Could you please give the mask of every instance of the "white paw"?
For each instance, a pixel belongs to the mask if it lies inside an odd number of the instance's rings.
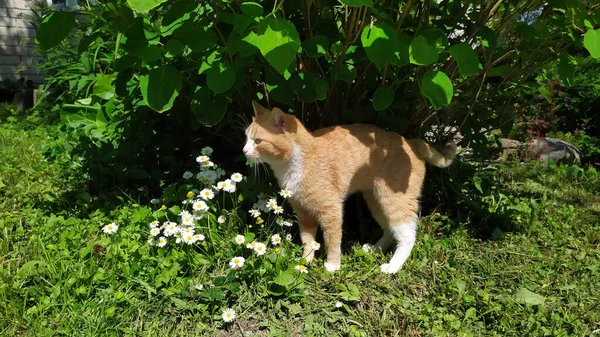
[[[325,261],[324,267],[325,265],[325,269],[329,272],[334,272],[340,269],[340,265],[336,265],[326,262]]]
[[[400,267],[392,265],[393,264],[382,264],[380,267],[381,271],[384,273],[388,274],[392,274],[397,273],[400,269]]]

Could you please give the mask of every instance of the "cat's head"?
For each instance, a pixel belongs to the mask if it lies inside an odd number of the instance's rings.
[[[243,151],[247,158],[256,163],[265,162],[270,163],[276,160],[283,160],[289,158],[295,146],[294,138],[289,132],[295,121],[292,115],[288,116],[279,108],[274,108],[270,110],[262,106],[257,101],[252,101],[255,115],[252,119],[252,122],[245,131],[247,139]]]

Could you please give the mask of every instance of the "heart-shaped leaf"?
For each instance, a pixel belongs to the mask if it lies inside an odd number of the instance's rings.
[[[600,29],[595,30],[591,29],[589,29],[584,36],[584,40],[583,41],[584,47],[588,50],[592,57],[596,58],[600,58]]]
[[[451,82],[447,75],[440,71],[429,69],[423,76],[421,80],[421,92],[425,97],[429,99],[433,106],[437,109],[447,105],[451,102],[453,94],[453,87]]]
[[[438,57],[438,53],[436,47],[430,45],[427,39],[423,36],[418,36],[411,42],[409,50],[410,60],[411,63],[417,65],[422,65],[424,66],[429,65],[437,61]]]
[[[379,22],[371,27],[368,24],[363,30],[361,36],[361,42],[366,52],[369,59],[380,69],[397,58],[394,54],[397,52],[399,41],[397,33],[391,25],[381,22]]]
[[[222,62],[217,62],[219,63],[213,65],[207,72],[207,84],[210,89],[216,94],[222,93],[230,89],[235,82],[236,76],[234,68],[230,64]]]
[[[192,97],[191,106],[195,116],[200,123],[210,126],[213,126],[219,123],[225,115],[227,106],[227,99],[222,95],[213,95],[209,89],[204,87],[197,87]],[[248,242],[252,240],[253,239],[249,239]]]
[[[182,86],[182,79],[178,70],[170,65],[155,68],[149,71],[148,74],[140,77],[140,86],[142,94],[149,107],[159,112],[163,112],[171,108],[176,97],[177,97]]]
[[[395,89],[388,85],[383,85],[378,87],[373,96],[372,102],[373,106],[376,111],[380,111],[385,109],[389,107],[393,102],[395,95]]]
[[[289,78],[290,75],[287,70],[294,60],[300,48],[300,40],[299,35],[293,23],[283,18],[270,16],[261,21],[257,30],[256,38],[252,42],[256,43],[256,47],[260,50],[265,59],[281,74]]]
[[[458,65],[460,74],[465,77],[468,76],[473,75],[479,72],[479,61],[477,55],[470,45],[465,43],[461,43],[454,45],[449,49],[450,53]]]
[[[42,50],[47,50],[59,44],[64,39],[67,37],[74,27],[76,23],[74,15],[72,12],[59,11],[53,12],[44,18],[38,30],[37,29],[35,40]]]

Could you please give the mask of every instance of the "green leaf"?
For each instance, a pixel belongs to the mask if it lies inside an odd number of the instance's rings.
[[[495,32],[491,29],[485,26],[483,26],[477,31],[476,36],[477,38],[481,40],[482,45],[487,49],[487,48],[492,49],[496,47],[497,43],[497,38]]]
[[[295,280],[297,276],[295,271],[293,270],[286,270],[288,271],[280,272],[280,273],[273,281],[275,284],[280,285],[284,287],[286,287],[292,284]]]
[[[522,22],[518,23],[517,22],[516,28],[517,32],[527,40],[534,41],[536,41],[542,39],[542,36],[537,29],[532,26]]]
[[[369,59],[380,69],[397,58],[395,54],[398,50],[398,45],[400,42],[397,33],[391,25],[381,22],[379,22],[371,27],[368,24],[363,30],[361,36],[361,42]]]
[[[108,75],[102,75],[99,79],[94,85],[93,90],[93,94],[103,99],[107,100],[115,96],[115,86],[111,83],[117,78],[118,73],[113,73]]]
[[[166,44],[166,47],[169,53],[174,56],[181,55],[183,52],[185,47],[181,42],[176,39],[171,39],[170,38]]]
[[[215,33],[211,29],[207,28],[200,27],[196,27],[186,32],[183,36],[183,42],[194,52],[198,53],[202,53],[210,49],[215,46],[217,40]]]
[[[176,97],[177,97],[182,86],[182,79],[178,70],[171,65],[167,65],[152,69],[148,73],[148,75],[140,76],[140,86],[142,94],[149,107],[159,112],[163,112],[171,108]]]
[[[294,102],[294,96],[295,94],[291,87],[291,81],[287,81],[283,76],[276,72],[266,68],[266,86],[270,96],[274,101],[290,106],[292,106]]]
[[[520,288],[515,294],[514,297],[517,302],[522,303],[534,305],[541,305],[545,303],[546,298],[543,296],[532,292],[524,288]]]
[[[213,126],[219,123],[225,115],[227,106],[227,99],[222,95],[213,95],[210,89],[203,87],[197,87],[192,97],[191,106],[195,116],[200,123],[210,126]]]
[[[589,29],[584,36],[583,44],[593,58],[600,58],[600,29],[595,30]]]
[[[292,89],[299,99],[307,103],[313,102],[316,100],[323,100],[327,98],[327,91],[329,87],[329,82],[313,73],[305,72],[301,72],[292,77],[291,84]]]
[[[338,294],[343,300],[348,301],[356,301],[360,299],[359,292],[359,290],[357,286],[351,283],[347,283],[349,284],[337,284],[336,289],[342,291]]]
[[[383,85],[378,87],[373,96],[372,102],[373,106],[376,111],[380,111],[386,109],[392,104],[395,97],[395,89],[388,85]]]
[[[538,90],[544,97],[547,101],[548,103],[552,103],[552,99],[551,92],[546,87],[542,86],[541,85],[538,89]]]
[[[573,57],[567,54],[561,54],[559,59],[560,59],[558,67],[558,73],[561,80],[565,85],[570,86],[574,77],[575,69],[573,65],[574,61]]]
[[[447,75],[440,71],[429,69],[423,76],[421,80],[421,92],[425,97],[429,99],[433,106],[437,109],[447,105],[451,102],[453,95],[453,87],[451,82]]]
[[[139,13],[144,13],[160,5],[161,4],[167,0],[127,0],[127,2],[130,8],[135,11]]]
[[[470,45],[465,43],[460,43],[450,47],[449,51],[452,56],[457,63],[459,68],[460,74],[465,77],[473,75],[479,73],[479,61],[477,55]]]
[[[401,66],[410,63],[410,45],[412,41],[412,37],[411,37],[406,34],[402,33],[398,35],[398,42],[395,44],[394,57],[391,62],[393,64],[397,66]]]
[[[334,79],[349,82],[353,81],[357,76],[357,72],[356,68],[352,65],[347,63],[336,63],[333,68],[333,75]]]
[[[262,16],[264,11],[262,5],[259,4],[255,2],[247,1],[248,2],[243,2],[240,7],[242,12],[247,15],[253,17],[258,17]]]
[[[329,48],[329,43],[327,37],[323,35],[316,35],[302,43],[302,49],[311,57],[317,58],[321,56],[327,56],[327,51]]]
[[[409,50],[410,63],[417,65],[422,65],[424,66],[432,64],[438,60],[438,53],[436,48],[428,43],[427,39],[423,36],[418,36],[411,42]]]
[[[217,301],[221,301],[223,298],[223,293],[221,289],[219,288],[208,288],[205,292],[206,297],[210,298],[209,299]]]
[[[38,270],[38,266],[43,265],[43,261],[28,261],[21,266],[17,272],[17,276],[22,279],[27,278],[25,277],[36,275]]]
[[[234,68],[230,64],[222,62],[219,63],[210,68],[207,72],[207,84],[210,89],[216,94],[222,93],[230,89],[235,82],[236,76]]]
[[[337,0],[342,4],[351,7],[363,7],[361,6],[373,7],[373,1],[371,0]]]
[[[258,28],[255,41],[254,41],[264,57],[280,74],[284,75],[287,79],[290,75],[287,70],[294,60],[300,48],[300,38],[293,23],[283,18],[278,18],[273,16],[269,16],[261,21]]]
[[[75,26],[76,24],[75,18],[73,12],[60,11],[53,12],[44,18],[38,30],[37,29],[35,40],[42,50],[47,50],[59,44],[62,40],[66,38]]]

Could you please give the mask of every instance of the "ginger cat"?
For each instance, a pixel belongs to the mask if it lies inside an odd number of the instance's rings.
[[[339,270],[341,262],[341,248],[343,203],[347,196],[355,192],[362,193],[374,218],[385,232],[375,245],[375,249],[386,249],[395,239],[398,245],[390,262],[380,266],[383,273],[397,273],[408,258],[416,238],[418,201],[425,175],[425,161],[440,168],[450,166],[456,153],[456,145],[448,143],[441,154],[422,140],[408,140],[397,134],[370,125],[358,124],[332,127],[309,132],[299,120],[277,108],[270,110],[253,101],[255,116],[246,130],[247,141],[242,151],[253,163],[266,163],[270,165],[282,189],[292,191],[291,204],[298,218],[301,239],[304,244],[304,256],[309,262],[314,256],[314,251],[310,246],[316,235],[319,224],[323,231],[324,241],[327,257],[324,267],[331,272]]]

